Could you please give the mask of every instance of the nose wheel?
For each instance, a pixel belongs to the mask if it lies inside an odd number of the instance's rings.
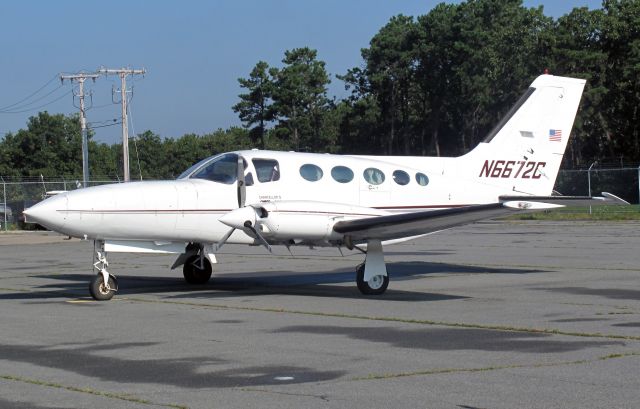
[[[115,293],[116,284],[114,278],[110,274],[106,284],[102,274],[98,274],[91,279],[89,286],[89,291],[91,295],[95,300],[102,301],[106,301],[111,299]]]
[[[94,241],[95,261],[93,265],[98,272],[91,280],[89,284],[89,292],[93,299],[100,301],[106,301],[111,299],[118,288],[118,284],[116,278],[107,271],[108,263],[103,241]]]

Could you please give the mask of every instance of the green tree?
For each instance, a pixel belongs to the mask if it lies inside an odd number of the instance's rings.
[[[378,103],[386,134],[385,151],[389,154],[394,153],[397,145],[401,145],[404,154],[410,154],[412,143],[410,119],[413,104],[412,91],[414,84],[416,61],[416,48],[417,32],[415,23],[412,17],[399,15],[392,18],[370,41],[370,47],[361,51],[366,67],[365,73],[368,78],[369,90],[375,97]]]
[[[593,162],[594,158],[605,156],[613,156],[612,147],[609,142],[611,133],[609,122],[609,114],[602,101],[608,93],[607,76],[607,55],[603,48],[602,29],[605,15],[602,10],[592,10],[584,8],[575,8],[569,13],[559,18],[554,25],[554,44],[551,51],[553,61],[550,67],[554,74],[587,79],[580,108],[575,121],[568,152],[565,158],[565,162],[575,166],[588,162]]]
[[[283,61],[284,67],[280,69],[272,68],[269,72],[274,79],[273,100],[273,107],[279,123],[275,133],[290,141],[294,149],[315,150],[325,148],[329,142],[321,134],[323,127],[324,116],[329,108],[329,100],[327,96],[327,86],[330,82],[324,62],[317,60],[317,51],[309,48],[305,47],[286,51]]]
[[[462,3],[457,7],[452,28],[455,38],[453,45],[454,55],[454,81],[450,89],[454,94],[448,97],[455,103],[452,120],[460,125],[457,132],[460,139],[460,153],[466,152],[477,144],[501,118],[535,77],[543,73],[549,61],[544,55],[549,41],[547,35],[553,22],[551,18],[544,16],[541,8],[524,8],[521,0],[479,0]]]
[[[233,106],[232,109],[239,114],[239,118],[244,122],[247,128],[257,124],[250,132],[252,139],[260,141],[260,146],[263,150],[266,146],[265,140],[266,132],[266,125],[274,119],[274,112],[271,105],[273,83],[269,73],[269,67],[267,63],[260,60],[252,70],[248,79],[241,78],[237,79],[241,87],[247,89],[248,93],[240,94],[240,102]]]
[[[607,66],[606,79],[608,92],[603,100],[603,106],[608,117],[608,126],[607,143],[611,145],[611,152],[618,157],[636,161],[640,161],[640,114],[639,110],[640,92],[640,2],[633,0],[605,0],[602,5],[605,16],[602,31],[603,48],[607,55]]]
[[[9,157],[9,165],[4,168],[14,169],[10,173],[16,176],[43,176],[48,177],[66,175],[78,175],[82,173],[82,164],[81,141],[79,119],[77,115],[67,117],[62,114],[51,115],[45,111],[29,118],[26,129],[22,129],[14,134],[7,134],[4,139],[3,146],[4,155]]]

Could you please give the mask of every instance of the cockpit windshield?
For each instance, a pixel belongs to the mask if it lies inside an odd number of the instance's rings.
[[[192,178],[203,179],[226,184],[232,184],[236,182],[237,178],[238,154],[224,154],[217,157],[203,161],[193,166],[182,174],[179,178]]]
[[[191,175],[194,171],[200,167],[205,163],[213,159],[211,158],[213,157],[206,157],[188,168],[188,169],[182,172],[176,179],[184,179]]]

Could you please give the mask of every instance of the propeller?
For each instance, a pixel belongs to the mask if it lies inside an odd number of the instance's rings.
[[[253,223],[249,220],[248,220],[244,222],[244,227],[252,232],[256,237],[269,252],[272,253],[272,249],[268,242],[265,239],[252,224]]]
[[[245,206],[231,211],[221,216],[218,220],[222,223],[232,228],[215,246],[216,251],[220,249],[237,228],[248,234],[252,233],[255,238],[270,252],[272,252],[271,247],[255,226],[256,226],[258,217],[266,217],[267,213],[262,209],[257,209],[251,206]]]
[[[238,155],[237,160],[237,184],[237,194],[238,208],[241,208],[245,206],[246,196],[246,183],[244,174],[245,166],[245,162],[242,156]],[[224,244],[234,232],[237,228],[232,226],[232,227],[221,239],[214,247],[215,251],[221,249]]]
[[[246,198],[246,183],[244,173],[245,168],[244,161],[242,157],[238,155],[237,164],[237,191],[238,207],[244,207]]]
[[[246,182],[244,173],[245,169],[245,159],[238,155],[237,164],[237,191],[238,209],[233,210],[219,218],[219,221],[227,225],[231,228],[220,240],[214,247],[215,251],[219,251],[236,229],[240,229],[247,233],[247,231],[251,232],[262,245],[270,252],[272,252],[271,247],[266,240],[258,231],[255,227],[257,216],[257,210],[250,206],[245,206],[246,196]]]

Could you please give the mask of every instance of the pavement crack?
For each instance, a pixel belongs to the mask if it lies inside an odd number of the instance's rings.
[[[146,399],[136,397],[129,394],[122,394],[102,391],[90,388],[83,388],[34,379],[11,375],[6,375],[2,374],[0,378],[9,381],[17,382],[59,389],[102,397],[130,402],[145,405],[177,409],[188,409],[188,407],[184,405],[157,403]]]
[[[327,396],[323,395],[307,394],[303,393],[299,393],[285,392],[266,389],[258,388],[237,388],[242,391],[267,393],[271,394],[291,396],[305,397],[309,397],[319,399],[326,402],[330,402],[330,400]]]
[[[589,359],[553,362],[548,362],[529,364],[496,365],[492,366],[469,368],[436,368],[432,369],[407,372],[375,374],[371,374],[364,376],[354,377],[348,380],[350,381],[380,380],[416,376],[423,376],[444,374],[465,373],[472,373],[485,372],[509,369],[534,368],[556,367],[563,366],[578,365],[613,359],[617,359],[640,356],[640,352],[630,352],[626,353],[615,353],[589,360]]]

